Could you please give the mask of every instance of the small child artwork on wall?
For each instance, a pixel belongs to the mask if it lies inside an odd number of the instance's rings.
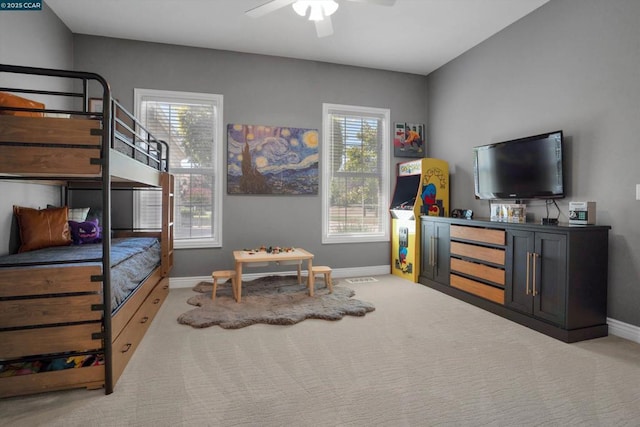
[[[397,157],[414,157],[421,158],[426,156],[425,125],[405,122],[396,122],[394,128],[394,155]]]

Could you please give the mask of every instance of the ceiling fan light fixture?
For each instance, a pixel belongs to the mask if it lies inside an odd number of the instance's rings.
[[[316,21],[320,21],[334,13],[339,7],[338,3],[334,0],[297,0],[291,5],[296,13],[301,16],[306,16],[308,10],[310,10],[309,15],[309,20]]]
[[[325,0],[321,2],[325,17],[326,16],[330,16],[338,10],[339,4],[334,0]]]
[[[309,6],[309,2],[307,1],[302,1],[298,0],[292,4],[292,6],[295,12],[299,15],[304,17],[306,14],[307,9]]]
[[[322,21],[324,18],[324,16],[321,8],[316,5],[312,5],[310,9],[309,18],[310,21]]]

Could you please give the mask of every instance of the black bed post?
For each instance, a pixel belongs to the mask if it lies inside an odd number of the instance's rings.
[[[98,79],[103,87],[102,150],[102,216],[103,238],[102,242],[103,246],[103,260],[102,273],[103,277],[104,337],[103,341],[104,345],[105,373],[105,394],[112,394],[114,385],[113,380],[112,332],[111,323],[111,289],[110,285],[111,273],[110,269],[111,231],[111,179],[109,171],[109,158],[112,136],[111,116],[112,112],[111,94],[109,84],[103,79]]]

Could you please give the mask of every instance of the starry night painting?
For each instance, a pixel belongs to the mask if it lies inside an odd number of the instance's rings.
[[[312,129],[258,125],[227,124],[228,163],[227,176],[227,194],[258,194],[301,195],[318,194],[318,130]]]

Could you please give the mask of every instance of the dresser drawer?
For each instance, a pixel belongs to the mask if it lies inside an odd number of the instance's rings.
[[[504,305],[504,290],[453,274],[450,277],[450,285],[454,287],[502,305]]]
[[[505,265],[505,252],[503,249],[499,249],[484,247],[458,242],[451,242],[450,251],[451,254],[475,259],[488,262],[499,265]]]
[[[467,261],[455,258],[452,257],[450,267],[451,271],[462,273],[471,276],[482,279],[504,286],[505,282],[505,271],[501,269],[482,264]]]
[[[506,234],[504,230],[489,229],[483,228],[455,225],[451,225],[450,230],[450,234],[451,238],[456,238],[484,243],[499,245],[505,245],[505,238]]]

